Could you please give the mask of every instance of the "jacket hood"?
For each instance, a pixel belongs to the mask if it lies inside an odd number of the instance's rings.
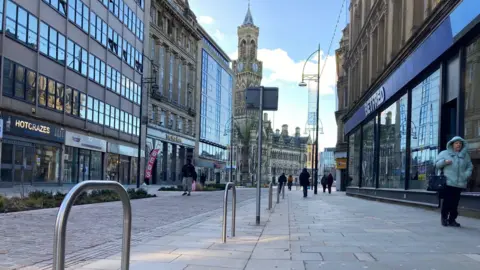
[[[461,141],[463,145],[462,148],[459,153],[461,155],[465,155],[465,154],[468,150],[468,144],[463,138],[459,136],[455,136],[448,142],[446,148],[449,152],[453,153],[454,152],[453,147],[453,143],[457,141]]]
[[[307,169],[305,167],[302,171],[303,173],[307,172]]]

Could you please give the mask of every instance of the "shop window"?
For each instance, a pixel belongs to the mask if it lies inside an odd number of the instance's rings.
[[[409,96],[405,95],[396,102],[382,112],[380,116],[380,124],[379,129],[380,135],[379,176],[379,188],[390,188],[403,189],[405,186],[406,145],[407,112],[408,98]]]
[[[435,173],[435,160],[439,150],[438,143],[439,102],[440,88],[440,70],[437,70],[412,90],[412,100],[411,135],[411,150],[409,189],[426,189],[428,182],[428,176]]]
[[[347,181],[347,186],[353,186],[358,187],[360,179],[360,160],[361,138],[361,132],[359,128],[356,132],[352,133],[349,137],[349,147],[348,174],[349,178]],[[309,154],[307,157],[310,163],[311,158]]]
[[[60,13],[61,15],[65,16],[66,14],[67,4],[67,0],[44,0],[42,1],[49,5]]]
[[[3,83],[3,94],[6,96],[14,97],[25,101],[31,103],[35,103],[36,79],[36,73],[6,58],[4,60]]]
[[[87,76],[87,68],[88,54],[87,50],[86,50],[79,45],[72,41],[72,40],[68,39],[67,46],[67,67],[79,73],[84,76]]]
[[[477,61],[480,53],[480,38],[478,38],[466,47],[466,58],[465,60],[466,64],[467,76],[465,76],[465,88],[464,86],[465,102],[464,110],[465,117],[464,121],[465,129],[465,138],[468,143],[468,147],[471,159],[474,167],[471,179],[468,183],[467,190],[478,192],[480,191],[480,152],[478,151],[480,138],[480,121],[478,120],[480,116],[480,63]]]
[[[7,1],[6,20],[6,35],[34,49],[37,49],[38,23],[38,19],[24,9],[13,2],[9,0]]]
[[[88,34],[89,30],[89,14],[90,12],[88,6],[83,3],[82,1],[78,0],[68,0],[68,18],[71,22],[75,24],[81,29]]]
[[[56,147],[52,146],[42,145],[36,145],[35,150],[35,173],[34,182],[43,182],[54,183],[59,180],[60,166],[60,149]]]
[[[98,16],[92,11],[90,13],[90,36],[96,40],[105,47],[107,46],[107,32],[108,26],[106,22],[105,22]]]

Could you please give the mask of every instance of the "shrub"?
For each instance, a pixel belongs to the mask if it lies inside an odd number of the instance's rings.
[[[33,191],[28,194],[28,197],[17,197],[7,198],[0,195],[0,213],[23,211],[37,209],[59,207],[67,194],[59,192],[56,193],[44,191]],[[94,190],[89,193],[85,192],[81,193],[77,198],[74,204],[79,205],[104,202],[119,201],[119,196],[114,191],[106,190]],[[146,190],[140,189],[136,190],[130,188],[127,192],[131,200],[136,199],[155,197],[157,195],[150,195]]]

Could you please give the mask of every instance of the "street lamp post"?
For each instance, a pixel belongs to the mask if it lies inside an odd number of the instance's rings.
[[[302,72],[302,80],[299,84],[299,86],[303,87],[307,86],[304,80],[317,80],[317,89],[316,112],[316,120],[315,143],[315,149],[314,151],[315,155],[314,159],[315,161],[314,178],[313,176],[314,188],[314,194],[317,194],[318,174],[318,147],[319,141],[318,143],[319,127],[319,108],[320,86],[320,76],[321,72],[320,67],[320,62],[321,58],[320,51],[320,43],[318,49],[309,56],[304,65]],[[317,75],[304,75],[304,71],[306,64],[313,55],[318,52],[317,69]]]
[[[229,161],[229,165],[230,169],[229,174],[229,182],[233,182],[233,138],[234,128],[233,124],[234,124],[233,114],[232,114],[229,121],[226,123],[230,122],[230,130],[229,128],[230,134],[230,146]],[[227,130],[225,130],[224,136],[227,136]]]

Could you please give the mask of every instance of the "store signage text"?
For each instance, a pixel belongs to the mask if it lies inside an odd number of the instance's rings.
[[[50,134],[50,127],[47,126],[34,124],[27,121],[21,120],[16,120],[15,123],[15,127],[26,129],[46,134]]]
[[[88,136],[83,135],[68,131],[66,131],[66,136],[65,143],[66,145],[81,148],[94,150],[104,152],[106,152],[107,148],[107,142],[104,140]]]
[[[365,116],[367,116],[378,108],[385,100],[385,89],[386,88],[382,87],[372,95],[367,101],[364,105],[365,111]]]
[[[166,138],[166,139],[174,142],[181,143],[182,143],[182,142],[181,138],[177,137],[178,136],[168,135],[167,133]]]

